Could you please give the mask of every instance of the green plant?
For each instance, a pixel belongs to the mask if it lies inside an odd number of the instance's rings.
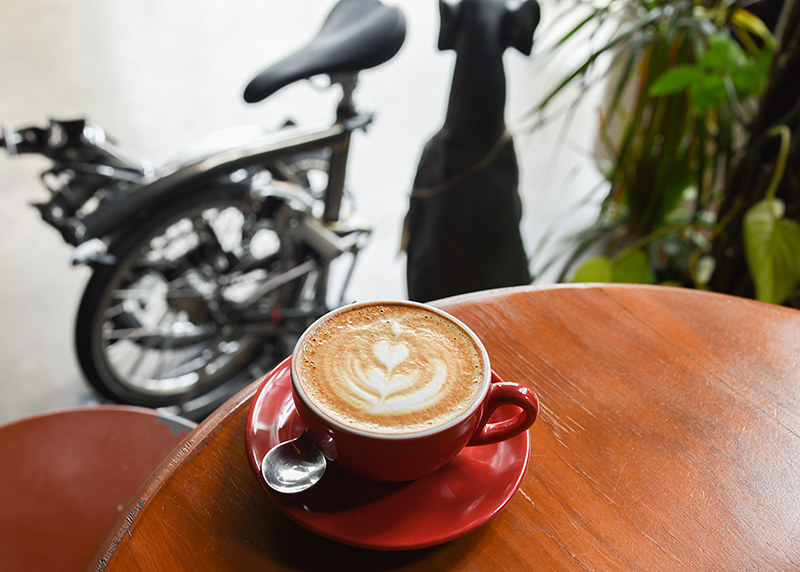
[[[776,23],[777,46],[764,91],[760,98],[757,112],[749,125],[747,140],[728,168],[720,211],[729,213],[730,222],[717,236],[711,254],[719,264],[708,285],[713,290],[748,296],[798,307],[797,278],[800,273],[800,249],[792,221],[800,219],[800,138],[791,135],[800,132],[800,84],[797,80],[797,73],[800,68],[800,0],[775,0],[780,9],[780,16]]]
[[[746,293],[771,302],[785,302],[800,284],[800,224],[787,217],[791,209],[776,194],[783,179],[791,144],[791,128],[774,120],[756,142],[751,128],[763,107],[763,96],[773,70],[773,55],[779,47],[766,25],[738,2],[683,0],[664,2],[630,0],[594,5],[578,0],[574,9],[589,11],[564,34],[555,49],[566,49],[595,38],[605,38],[538,105],[535,112],[542,120],[568,86],[585,83],[605,57],[612,60],[606,71],[609,102],[601,115],[600,137],[607,159],[598,163],[609,185],[597,223],[580,235],[561,275],[577,281],[657,282]],[[730,182],[748,161],[741,156],[772,139],[780,140],[779,151],[772,154],[769,187],[758,181],[745,193]],[[743,278],[719,269],[720,262],[728,264],[732,244],[746,262],[751,292],[730,286]],[[602,254],[586,258],[587,250],[602,244]],[[727,273],[727,287],[720,282]]]
[[[743,218],[743,241],[747,264],[754,283],[756,299],[781,304],[792,295],[800,282],[800,224],[795,220],[785,217],[786,206],[783,200],[776,197],[777,188],[784,172],[790,143],[790,132],[787,126],[784,125],[771,129],[770,134],[781,138],[781,144],[776,172],[764,198],[755,203],[748,209]]]

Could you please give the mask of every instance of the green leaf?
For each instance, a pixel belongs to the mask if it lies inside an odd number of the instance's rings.
[[[635,250],[623,256],[613,260],[604,256],[593,257],[586,260],[579,266],[573,278],[573,282],[636,283],[650,284],[654,282],[654,277],[646,254],[640,250]]]
[[[705,288],[710,281],[716,267],[716,261],[711,255],[704,255],[699,257],[692,270],[692,274],[695,284],[700,288]]]
[[[689,87],[700,85],[704,82],[706,74],[700,69],[694,66],[686,64],[681,64],[673,67],[661,74],[652,85],[649,91],[651,96],[658,96],[678,93]]]
[[[722,77],[714,75],[705,75],[700,85],[693,86],[691,93],[691,101],[693,106],[702,111],[707,111],[716,107],[729,96]]]
[[[750,208],[745,215],[743,223],[743,232],[746,260],[755,285],[757,300],[779,304],[784,302],[796,289],[800,281],[800,222],[783,218],[786,206],[779,198],[761,200]]]
[[[772,58],[772,54],[767,49],[763,49],[750,59],[746,65],[732,72],[731,77],[737,92],[743,97],[761,94],[765,88]]]
[[[732,10],[731,19],[731,23],[734,27],[738,27],[759,38],[763,41],[768,50],[774,49],[775,43],[775,38],[763,20],[751,12],[741,7]]]
[[[613,282],[629,283],[650,284],[654,283],[654,276],[649,263],[647,255],[641,250],[635,250],[625,256],[613,261],[612,266]]]
[[[607,257],[593,257],[584,261],[577,270],[573,278],[573,282],[612,282],[613,274],[611,260]]]
[[[709,49],[698,60],[698,65],[705,68],[723,73],[727,73],[746,65],[748,58],[744,51],[733,39],[729,34],[715,34],[709,38]]]

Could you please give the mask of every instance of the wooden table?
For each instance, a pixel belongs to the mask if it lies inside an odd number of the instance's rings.
[[[520,489],[503,511],[479,529],[444,545],[404,553],[358,549],[318,537],[288,519],[274,507],[248,466],[243,439],[248,408],[259,384],[244,389],[198,427],[144,485],[97,554],[92,569],[103,570],[515,570],[800,570],[800,312],[722,295],[662,287],[594,285],[501,290],[458,297],[436,303],[469,324],[485,342],[494,368],[505,378],[530,384],[540,396],[543,413],[532,429],[531,462]]]

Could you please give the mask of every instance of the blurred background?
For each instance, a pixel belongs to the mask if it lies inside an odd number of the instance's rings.
[[[0,122],[44,125],[50,117],[65,119],[85,116],[105,129],[127,153],[146,158],[157,166],[208,133],[245,123],[278,127],[289,116],[299,123],[331,121],[338,94],[306,81],[290,86],[261,104],[247,105],[240,96],[250,76],[314,36],[334,0],[114,0],[27,0],[23,2],[1,1],[0,13]],[[39,157],[9,157],[0,151],[0,396],[0,423],[57,408],[98,402],[81,375],[73,350],[74,319],[89,269],[70,266],[69,249],[53,229],[43,223],[30,203],[46,195],[37,178],[47,163]],[[362,110],[376,111],[376,120],[367,133],[355,134],[347,179],[360,213],[374,226],[373,240],[360,258],[347,298],[405,298],[405,257],[399,252],[402,222],[422,146],[442,124],[455,54],[436,50],[439,22],[437,0],[384,0],[403,9],[408,23],[407,39],[399,55],[381,67],[361,73],[356,99]],[[583,96],[581,105],[543,129],[531,130],[530,111],[553,84],[565,61],[540,56],[557,30],[567,24],[556,19],[561,7],[556,0],[542,0],[542,16],[530,58],[509,49],[505,57],[508,91],[506,114],[518,151],[524,212],[521,228],[538,285],[554,281],[544,268],[546,260],[558,254],[561,241],[592,222],[598,207],[585,196],[600,180],[592,156],[598,96]]]

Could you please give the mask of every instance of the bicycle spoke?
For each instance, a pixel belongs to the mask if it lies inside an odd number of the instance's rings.
[[[146,343],[149,341],[169,340],[164,345],[171,342],[174,345],[178,341],[182,340],[201,339],[207,339],[213,332],[215,328],[209,327],[197,327],[193,326],[190,332],[188,326],[166,330],[165,327],[155,327],[121,328],[116,328],[103,333],[103,338],[109,342],[122,341],[128,341],[140,343]]]
[[[197,376],[195,368],[190,365],[194,358],[185,358],[184,355],[194,353],[189,351],[190,347],[183,351],[159,352],[158,357],[157,367],[155,367],[150,377],[157,379],[177,379],[187,375],[192,375]]]

